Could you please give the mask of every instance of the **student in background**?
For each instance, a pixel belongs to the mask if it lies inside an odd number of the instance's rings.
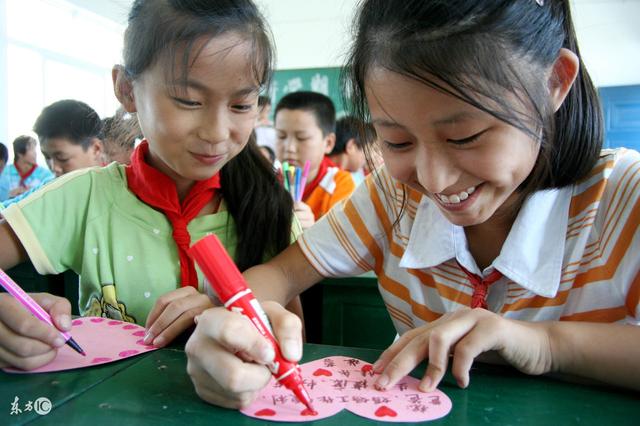
[[[449,364],[459,387],[469,386],[471,366],[476,358],[497,357],[528,374],[562,373],[639,390],[640,378],[640,153],[628,149],[602,150],[603,126],[597,93],[580,58],[568,0],[480,2],[476,0],[367,0],[359,5],[354,42],[346,69],[358,118],[370,117],[380,140],[384,166],[294,244],[270,262],[244,272],[258,298],[282,303],[327,276],[350,276],[374,269],[383,299],[401,337],[386,350],[374,365],[376,389],[388,389],[426,358],[429,362],[418,389],[429,392],[440,384]],[[186,347],[190,373],[198,394],[210,402],[229,407],[246,406],[271,377],[264,364],[272,357],[260,355],[267,342],[251,325],[220,307],[204,311]],[[281,341],[285,358],[298,360],[301,353],[300,326],[274,302],[263,304]],[[256,360],[249,368],[246,358]]]
[[[336,141],[334,147],[329,156],[332,162],[336,164],[339,168],[350,172],[357,187],[365,178],[363,167],[366,165],[366,160],[363,147],[365,145],[361,139],[363,135],[366,137],[372,137],[370,128],[365,127],[364,123],[352,116],[346,116],[336,121]]]
[[[273,126],[273,122],[270,120],[271,106],[271,100],[268,96],[262,95],[258,99],[258,103],[259,115],[257,120],[255,129],[257,145],[261,147],[265,146],[274,151],[276,148],[276,132]]]
[[[54,176],[49,169],[37,165],[37,142],[33,137],[24,135],[16,138],[13,143],[14,155],[14,163],[6,166],[4,171],[0,177],[0,201],[4,202],[10,198],[17,196],[52,179]]]
[[[103,158],[103,146],[101,138],[102,123],[98,114],[87,104],[77,100],[68,99],[58,101],[44,108],[34,124],[34,130],[38,136],[43,154],[49,162],[52,170],[58,176],[83,168],[104,165]]]
[[[6,221],[0,222],[0,268],[7,269],[29,257],[40,273],[58,273],[71,268],[80,275],[80,313],[146,324],[145,343],[162,346],[193,324],[193,318],[212,303],[204,291],[203,278],[186,252],[190,244],[210,233],[216,233],[242,270],[261,262],[287,247],[295,236],[291,198],[278,183],[274,172],[250,140],[256,119],[258,94],[271,77],[273,52],[265,24],[255,4],[249,0],[198,2],[183,0],[137,0],[133,3],[124,42],[124,64],[113,67],[114,91],[126,112],[136,113],[146,139],[134,150],[130,167],[115,162],[103,168],[88,168],[60,177],[34,195],[2,211]],[[60,344],[58,331],[29,315],[13,298],[0,294],[0,365],[32,369],[52,361]],[[50,295],[32,295],[49,312],[60,331],[70,329],[69,301]]]
[[[275,126],[277,134],[277,146],[276,153],[279,160],[302,169],[306,161],[310,161],[310,169],[301,202],[295,203],[296,215],[304,230],[308,228],[340,201],[348,197],[356,187],[351,174],[338,168],[326,155],[331,152],[335,144],[335,109],[332,100],[325,95],[315,92],[301,91],[287,94],[279,101],[275,111]]]
[[[0,175],[1,175],[8,161],[8,150],[6,146],[2,143],[0,143]]]
[[[38,135],[42,152],[57,177],[79,169],[104,165],[103,156],[104,151],[101,137],[102,123],[97,113],[89,106],[81,101],[73,100],[61,100],[44,108],[34,124],[34,130]],[[8,199],[3,202],[5,207],[20,201],[41,188],[47,181],[42,181],[39,185],[34,185],[27,191]]]
[[[102,124],[103,162],[108,164],[114,161],[124,164],[129,164],[131,160],[131,155],[135,147],[136,141],[141,141],[143,137],[137,118],[135,114],[130,114],[119,107],[114,116],[103,119]]]

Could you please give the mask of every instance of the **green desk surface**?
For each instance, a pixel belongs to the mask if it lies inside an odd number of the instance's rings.
[[[246,417],[236,411],[219,408],[202,402],[195,393],[186,371],[186,359],[182,348],[166,348],[117,363],[76,371],[30,375],[16,375],[0,372],[0,425],[26,424],[43,425],[130,425],[137,424],[170,425],[237,425],[276,424]],[[612,425],[637,424],[640,396],[635,393],[600,387],[583,386],[542,377],[525,376],[510,368],[476,364],[472,372],[471,383],[467,390],[459,389],[449,374],[439,388],[451,398],[454,409],[445,417],[431,423],[435,425],[475,425],[484,424],[507,425]],[[332,355],[346,355],[373,362],[381,352],[376,350],[307,344],[305,348],[304,362]],[[53,408],[49,414],[41,416],[32,411],[15,416],[10,415],[11,404],[17,395],[20,399],[20,408],[27,401],[43,396],[51,399]],[[336,416],[308,424],[351,426],[376,423],[343,411]],[[421,365],[414,373],[418,377],[425,369]]]

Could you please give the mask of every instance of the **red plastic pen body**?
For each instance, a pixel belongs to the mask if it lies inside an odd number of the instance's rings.
[[[267,366],[276,380],[295,394],[296,398],[312,411],[311,399],[305,387],[297,364],[289,361],[284,358],[274,337],[266,315],[248,287],[242,275],[218,239],[215,235],[209,235],[196,243],[189,250],[190,256],[197,262],[217,296],[228,310],[239,313],[249,318],[258,331],[272,344],[275,354],[274,361]]]

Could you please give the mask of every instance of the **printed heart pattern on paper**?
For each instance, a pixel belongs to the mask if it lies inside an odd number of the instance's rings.
[[[340,356],[322,358],[300,366],[305,385],[312,399],[317,415],[310,415],[303,405],[295,397],[292,392],[273,380],[262,392],[253,404],[240,411],[245,415],[270,421],[299,422],[314,421],[329,417],[345,409],[357,415],[377,421],[390,422],[419,422],[437,419],[447,415],[452,407],[450,399],[442,392],[438,390],[426,394],[418,390],[419,380],[406,375],[392,390],[379,391],[374,388],[375,376],[371,364],[358,359]]]
[[[8,372],[21,373],[33,373],[59,371],[93,366],[117,361],[157,349],[152,346],[146,345],[141,341],[140,336],[144,336],[145,328],[135,324],[95,317],[85,317],[72,320],[71,334],[76,342],[81,346],[86,353],[86,358],[77,353],[67,345],[60,348],[55,359],[50,363],[37,369],[26,372],[22,370],[10,369],[4,369]]]

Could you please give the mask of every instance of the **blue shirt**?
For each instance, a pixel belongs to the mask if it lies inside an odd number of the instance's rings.
[[[0,202],[4,202],[10,198],[10,192],[19,187],[21,179],[20,175],[14,164],[8,164],[0,176]],[[27,177],[24,183],[29,188],[35,188],[54,178],[55,176],[51,171],[46,168],[38,166],[29,177]]]

